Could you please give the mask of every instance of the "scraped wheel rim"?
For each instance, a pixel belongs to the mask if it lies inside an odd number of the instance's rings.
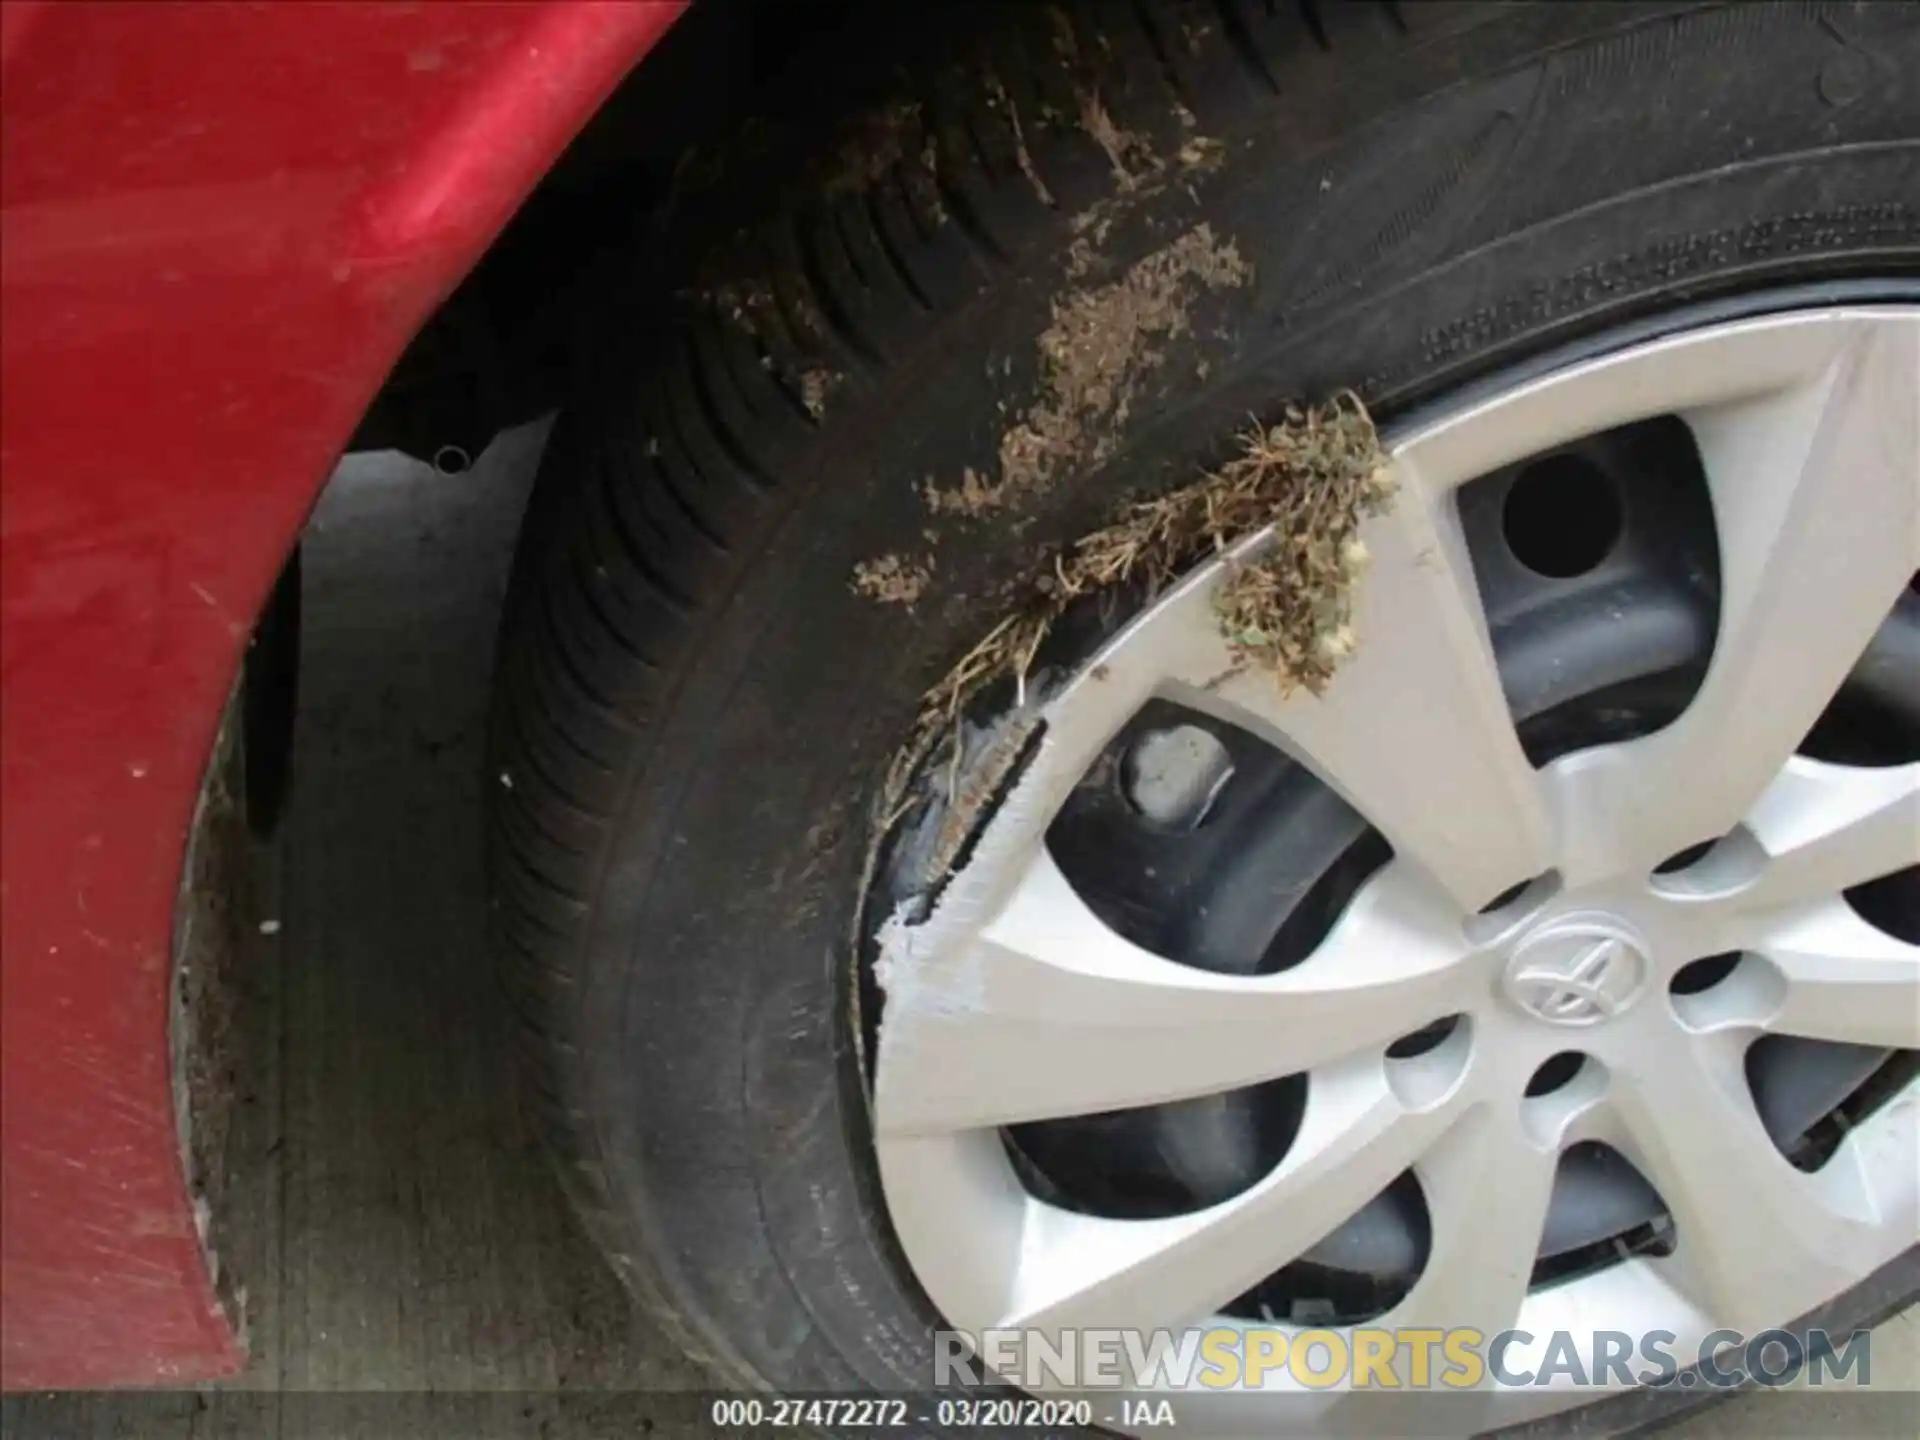
[[[1832,309],[1713,326],[1580,362],[1425,425],[1393,444],[1396,502],[1361,531],[1372,558],[1353,595],[1358,647],[1321,696],[1281,694],[1271,675],[1239,668],[1219,632],[1212,598],[1228,567],[1264,544],[1257,535],[1156,599],[1051,695],[1024,765],[925,918],[902,912],[879,931],[885,998],[873,1075],[874,1140],[889,1216],[917,1280],[948,1322],[963,1329],[1152,1330],[1267,1322],[1241,1303],[1397,1185],[1414,1184],[1426,1224],[1417,1271],[1369,1325],[1531,1331],[1509,1365],[1532,1370],[1554,1331],[1673,1331],[1683,1364],[1714,1329],[1755,1333],[1811,1312],[1903,1253],[1920,1229],[1920,1089],[1899,1057],[1920,1048],[1920,944],[1856,898],[1920,865],[1920,751],[1853,765],[1804,753],[1806,740],[1911,594],[1920,556],[1920,312],[1893,307]],[[1697,449],[1718,560],[1710,654],[1683,709],[1649,733],[1530,761],[1516,728],[1460,512],[1468,484],[1590,435],[1674,415]],[[1351,806],[1389,849],[1306,955],[1278,970],[1229,974],[1155,952],[1090,903],[1063,869],[1048,833],[1104,754],[1151,705],[1172,706],[1280,752]],[[1020,1128],[1246,1092],[1290,1078],[1300,1096],[1284,1146],[1242,1190],[1196,1208],[1116,1215],[1052,1192],[1021,1159]],[[1541,1241],[1565,1155],[1596,1145],[1625,1160],[1658,1198],[1657,1243],[1620,1246],[1612,1262],[1542,1278]],[[1848,1111],[1816,1165],[1783,1152],[1756,1100],[1752,1050],[1781,1038],[1878,1056],[1871,1106]],[[1291,1373],[1267,1376],[1282,1429],[1353,1402],[1341,1385],[1304,1397]],[[1205,758],[1147,799],[1193,814]],[[1548,1386],[1524,1398],[1529,1410],[1582,1403],[1595,1393]],[[1309,1313],[1270,1318],[1297,1331],[1315,1323]]]

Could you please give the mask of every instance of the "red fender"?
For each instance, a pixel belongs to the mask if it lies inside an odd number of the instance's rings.
[[[132,1],[0,6],[0,832],[0,1383],[11,1389],[184,1381],[232,1373],[244,1356],[214,1293],[184,1181],[168,1043],[171,930],[187,832],[219,718],[252,624],[329,471],[401,348],[474,262],[567,142],[680,12],[681,0],[217,5]]]

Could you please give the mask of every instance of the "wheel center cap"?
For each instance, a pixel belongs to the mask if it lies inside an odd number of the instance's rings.
[[[1554,1025],[1588,1026],[1616,1017],[1636,1001],[1644,990],[1652,970],[1642,943],[1622,922],[1609,916],[1575,915],[1553,920],[1519,940],[1503,973],[1502,986],[1509,999],[1528,1015]]]

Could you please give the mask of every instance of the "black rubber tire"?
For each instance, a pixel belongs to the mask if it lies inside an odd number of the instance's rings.
[[[557,423],[522,541],[503,628],[495,718],[493,880],[500,951],[556,1152],[587,1225],[638,1296],[729,1381],[784,1389],[925,1385],[933,1317],[897,1252],[876,1190],[848,994],[871,809],[923,692],[999,617],[995,596],[1127,497],[1184,482],[1224,455],[1236,428],[1290,399],[1352,386],[1383,416],[1564,343],[1713,297],[1751,296],[1787,283],[1910,275],[1920,263],[1920,7],[1397,6],[1146,0],[1110,7],[1005,6],[918,19],[890,74],[904,102],[870,109],[806,165],[749,161],[686,203],[684,290],[659,293]],[[1000,436],[1035,401],[1038,340],[1056,311],[1204,227],[1207,253],[1238,255],[1242,279],[1175,278],[1180,324],[1160,324],[1087,409],[1073,455],[1003,509],[976,517],[929,510],[922,486],[995,475]],[[910,606],[855,593],[855,566],[892,555],[917,577]]]

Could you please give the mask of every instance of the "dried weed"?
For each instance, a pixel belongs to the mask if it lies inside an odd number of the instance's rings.
[[[1204,222],[1136,262],[1111,283],[1073,289],[1053,300],[1049,325],[1035,342],[1043,378],[1038,396],[1000,437],[997,477],[990,480],[969,471],[958,488],[922,487],[923,499],[932,512],[980,517],[1045,491],[1069,468],[1105,460],[1129,415],[1137,387],[1165,359],[1159,344],[1188,334],[1192,306],[1199,293],[1246,285],[1251,273],[1233,240],[1220,240]],[[1069,276],[1077,279],[1091,266],[1087,252],[1069,252]]]
[[[902,605],[910,608],[922,595],[931,580],[931,561],[917,563],[899,555],[889,554],[877,558],[863,561],[855,567],[851,584],[856,593],[881,603]]]
[[[1301,687],[1318,694],[1356,644],[1350,621],[1351,590],[1368,557],[1357,533],[1363,517],[1382,511],[1392,497],[1393,477],[1372,422],[1359,398],[1349,391],[1318,407],[1291,406],[1277,425],[1252,427],[1242,437],[1242,452],[1210,474],[1168,494],[1130,505],[1115,521],[1068,546],[1034,582],[1023,603],[991,630],[926,694],[910,755],[923,757],[985,687],[1008,677],[1021,686],[1054,623],[1077,600],[1128,584],[1156,592],[1188,568],[1268,526],[1273,542],[1229,572],[1215,597],[1221,632],[1240,659],[1271,672],[1285,693]]]

